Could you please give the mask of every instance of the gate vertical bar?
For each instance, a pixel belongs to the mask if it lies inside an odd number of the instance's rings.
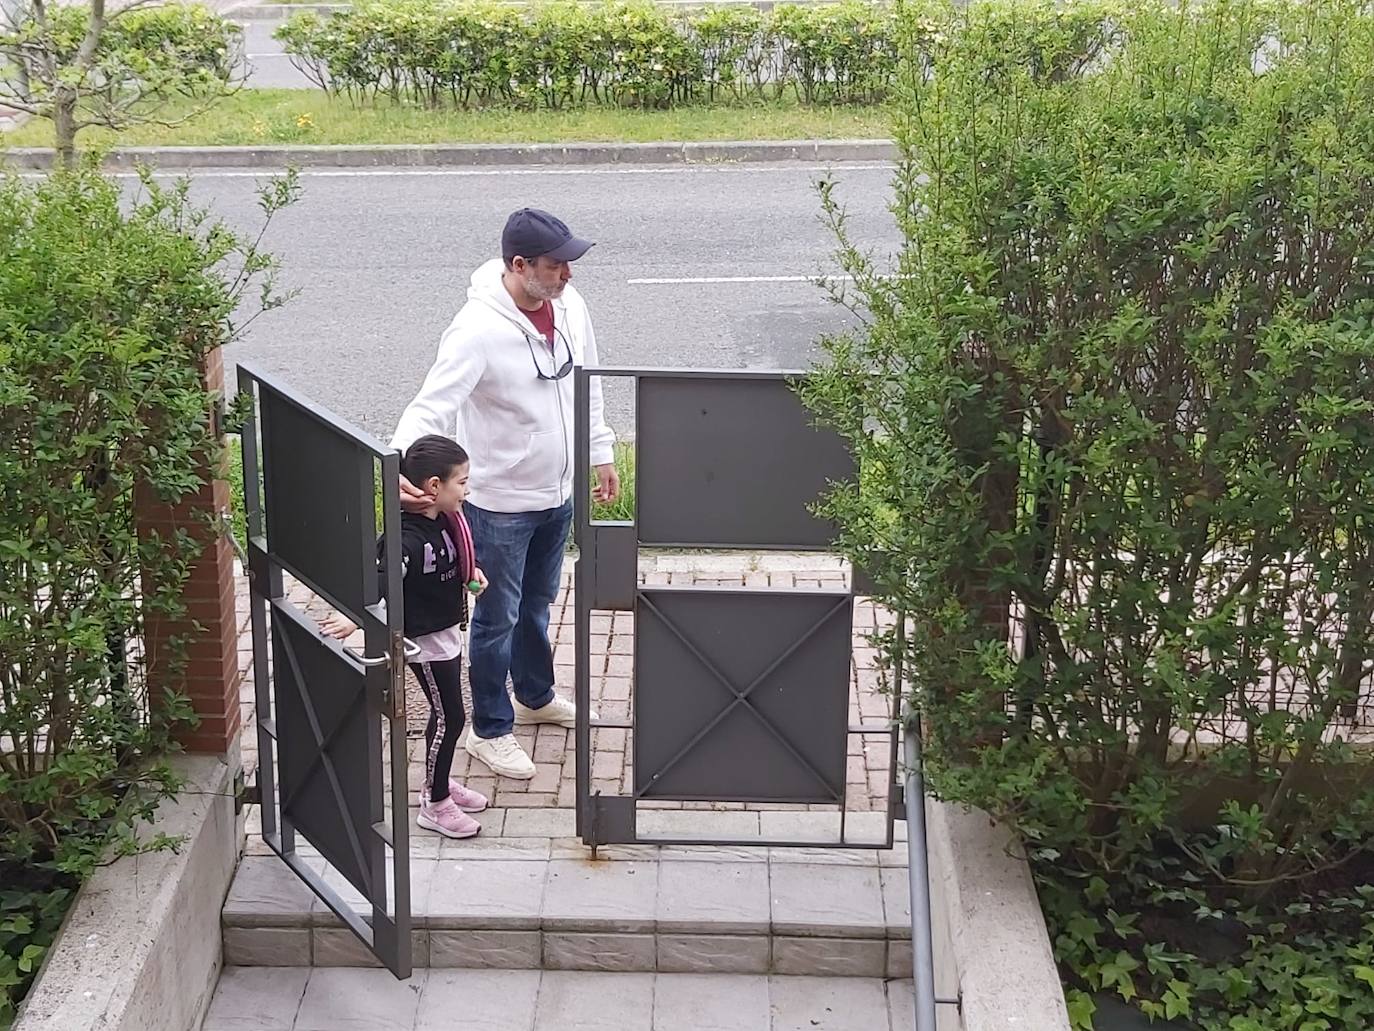
[[[258,764],[257,775],[261,801],[259,808],[263,836],[270,839],[278,836],[280,830],[277,819],[275,773],[276,743],[266,724],[272,717],[267,614],[270,600],[282,593],[281,577],[266,563],[255,562],[254,558],[265,545],[258,447],[257,382],[246,370],[240,367],[238,371],[238,387],[253,400],[240,431],[246,535],[245,548],[246,575],[249,581],[249,600],[252,635],[256,735],[258,743]],[[284,852],[294,849],[294,839],[280,838],[279,845]],[[268,570],[268,583],[263,583],[260,578],[264,569]]]
[[[395,941],[389,940],[396,927],[386,925],[384,904],[388,897],[384,839],[379,832],[385,825],[385,794],[379,787],[365,798],[367,820],[373,832],[363,837],[369,883],[367,894],[372,910],[369,921],[373,937],[373,945],[378,951],[395,955],[399,967],[409,974],[409,956],[398,933]],[[367,669],[364,675],[370,725],[366,738],[368,769],[383,769],[381,724],[376,718],[389,716],[390,685],[395,677],[394,661],[385,665]],[[390,654],[390,614],[388,610],[388,625],[379,630],[371,623],[364,623],[364,652],[369,655]],[[373,497],[376,488],[374,459],[365,462],[356,461],[351,472],[356,478],[357,495],[361,498]],[[363,517],[356,527],[359,553],[364,554],[376,547],[375,503],[371,517]],[[373,584],[374,591],[380,591],[380,582]],[[395,725],[390,724],[390,734],[394,737]]]
[[[894,676],[896,693],[903,701],[903,718],[907,772],[904,796],[907,823],[909,894],[912,929],[915,1031],[936,1031],[936,1000],[934,980],[934,963],[923,773],[920,713],[904,692],[903,671],[906,613],[898,611]]]
[[[374,836],[389,832],[392,849],[394,895],[392,902],[396,935],[397,977],[410,977],[413,962],[412,921],[409,868],[409,788],[407,742],[407,713],[405,701],[405,663],[403,595],[401,580],[401,529],[399,499],[400,455],[393,451],[384,455],[380,462],[383,522],[385,583],[378,586],[384,588],[388,628],[386,650],[391,659],[385,671],[390,678],[390,686],[383,705],[383,712],[389,726],[388,740],[390,756],[392,821],[389,829],[384,811],[378,813]],[[374,919],[374,932],[383,922]],[[381,894],[373,897],[385,898],[384,882]],[[405,819],[396,819],[397,814],[407,814]]]
[[[590,525],[590,377],[585,367],[575,369],[574,426],[574,537],[579,551],[574,568],[575,654],[575,781],[576,795],[575,830],[585,841],[589,828],[591,754],[590,711],[590,595],[595,546]]]

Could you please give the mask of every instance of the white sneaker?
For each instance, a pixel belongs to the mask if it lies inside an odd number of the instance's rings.
[[[573,702],[555,694],[552,701],[537,709],[525,706],[516,699],[512,699],[514,711],[514,721],[516,725],[551,724],[573,729],[576,724],[576,708]],[[590,710],[590,719],[594,721],[599,718],[595,710]]]
[[[464,746],[468,754],[484,763],[497,775],[519,780],[529,780],[535,776],[536,769],[534,764],[513,735],[506,735],[490,739],[479,738],[470,729]]]

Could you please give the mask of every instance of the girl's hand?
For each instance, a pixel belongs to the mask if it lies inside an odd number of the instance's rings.
[[[334,613],[320,622],[321,631],[323,635],[342,640],[348,637],[357,630],[357,625],[338,613]]]
[[[489,587],[489,582],[480,567],[474,567],[473,578],[479,585],[479,589],[474,592],[475,596],[479,596]]]

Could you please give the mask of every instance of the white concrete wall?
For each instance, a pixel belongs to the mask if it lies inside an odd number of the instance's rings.
[[[940,864],[941,858],[929,840],[934,831],[931,822],[933,808],[941,804],[927,800],[927,825],[931,904],[932,944],[934,963],[934,983],[937,997],[947,999],[958,998],[960,989],[959,972],[953,945],[950,919],[948,883]],[[965,1031],[960,1009],[948,1004],[940,1004],[936,1006],[937,1031]]]
[[[984,812],[927,800],[927,821],[937,996],[962,992],[961,1014],[953,1015],[953,1007],[938,1006],[939,1031],[1069,1031],[1069,1021],[1061,984],[1028,864],[1017,855],[1014,838]]]
[[[127,857],[97,871],[80,891],[35,986],[20,1013],[14,1031],[190,1031],[200,1025],[218,979],[222,954],[219,916],[238,858],[243,836],[234,812],[233,771],[238,759],[194,756],[177,758],[172,762],[185,784],[180,794],[159,806],[153,827],[142,831],[187,837],[181,849]]]

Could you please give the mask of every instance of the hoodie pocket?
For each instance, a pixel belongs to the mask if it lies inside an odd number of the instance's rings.
[[[526,435],[524,447],[513,449],[512,458],[505,468],[494,469],[490,488],[497,490],[520,491],[536,491],[560,488],[565,460],[561,433],[555,430]]]

